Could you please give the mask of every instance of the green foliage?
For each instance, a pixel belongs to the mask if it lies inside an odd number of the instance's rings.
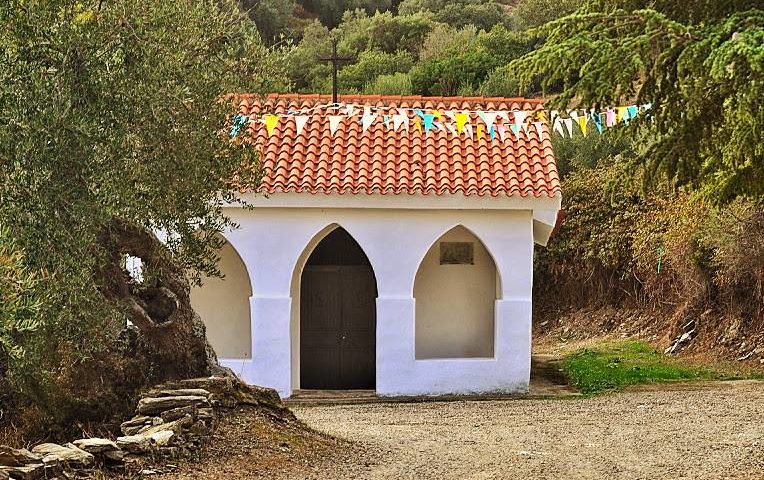
[[[305,27],[303,39],[297,46],[290,50],[286,57],[286,69],[294,90],[301,91],[313,90],[317,92],[327,91],[331,90],[331,66],[326,63],[317,61],[319,57],[328,55],[331,51],[331,38],[328,28],[316,21]]]
[[[473,26],[468,26],[458,29],[445,24],[436,24],[432,31],[426,37],[419,55],[419,59],[424,62],[443,58],[450,55],[455,51],[463,51],[472,47],[479,31]]]
[[[293,16],[295,5],[294,0],[240,0],[241,7],[255,23],[262,37],[266,42],[273,43],[282,35],[291,36],[291,32],[289,32],[296,22]]]
[[[276,57],[261,44],[258,32],[233,3],[186,0],[117,0],[84,4],[78,0],[54,0],[31,3],[25,0],[12,0],[0,3],[0,223],[23,256],[13,258],[14,281],[24,281],[24,272],[40,273],[33,293],[40,306],[36,333],[15,338],[24,351],[35,356],[34,368],[16,372],[26,384],[13,386],[28,395],[38,395],[45,380],[65,378],[73,368],[105,352],[126,323],[122,309],[104,297],[103,265],[119,253],[107,239],[114,221],[169,232],[165,253],[197,279],[200,272],[214,275],[217,234],[232,225],[221,208],[238,190],[228,181],[237,174],[243,183],[257,182],[256,165],[254,152],[228,140],[224,129],[232,107],[223,95],[238,91],[263,92],[279,88]]]
[[[432,14],[435,21],[447,24],[457,28],[472,25],[480,29],[488,30],[497,25],[510,26],[510,18],[503,3],[495,1],[469,0],[452,1],[442,0],[403,0],[399,8],[399,14],[411,14],[419,12],[428,12]]]
[[[515,25],[518,29],[527,29],[539,27],[553,20],[563,17],[572,13],[581,6],[584,0],[521,0],[516,6],[512,12]]]
[[[718,379],[722,376],[709,370],[685,367],[676,360],[663,356],[646,343],[638,341],[627,341],[605,345],[592,349],[584,348],[566,356],[563,364],[563,368],[572,385],[585,394],[595,394],[610,390],[618,390],[630,385],[676,381],[683,381],[703,379]]]
[[[395,53],[399,51],[406,51],[414,55],[418,55],[421,45],[434,26],[432,20],[427,16],[422,14],[402,15],[395,16],[390,12],[379,13],[369,16],[362,10],[345,13],[342,24],[337,28],[336,33],[340,41],[339,46],[342,51],[352,53],[357,55],[366,50],[377,50],[387,53]]]
[[[410,70],[414,61],[411,55],[406,52],[398,52],[393,54],[371,50],[362,53],[359,58],[357,63],[344,68],[340,71],[339,80],[339,84],[343,91],[353,91],[360,92],[368,85],[373,83],[380,75],[391,75],[397,73],[404,73]]]
[[[561,89],[555,105],[568,105],[573,99],[585,105],[610,105],[624,102],[653,103],[652,139],[641,158],[648,166],[646,178],[654,182],[664,175],[683,184],[702,188],[706,196],[717,202],[727,202],[740,195],[757,196],[764,194],[764,147],[759,134],[764,124],[764,111],[760,103],[764,90],[764,10],[732,11],[725,17],[712,16],[696,23],[683,23],[671,17],[679,12],[678,4],[689,11],[693,7],[682,2],[659,2],[669,13],[651,9],[633,10],[611,9],[608,2],[593,1],[575,14],[552,22],[536,30],[534,34],[545,41],[542,46],[510,64],[509,70],[527,87],[540,77],[545,91]],[[696,0],[693,4],[710,6],[706,0]]]
[[[496,67],[522,55],[529,50],[529,45],[524,37],[501,26],[497,26],[488,32],[482,32],[478,35],[473,44],[466,47],[462,45],[455,45],[449,55],[419,64],[411,71],[412,84],[415,90],[425,95],[455,95],[460,93],[467,94],[476,90]]]
[[[39,327],[41,321],[39,316],[41,304],[35,293],[39,280],[38,276],[27,268],[24,261],[23,253],[7,230],[0,228],[0,364],[5,356],[15,362],[23,362],[26,353],[24,349],[25,342],[24,337],[34,334]],[[4,373],[0,370],[0,376]]]
[[[317,16],[321,23],[330,28],[336,27],[343,18],[343,14],[348,11],[362,10],[371,16],[377,12],[383,12],[387,11],[391,8],[392,4],[391,0],[299,0],[298,3],[302,5],[307,11]]]
[[[409,75],[405,73],[397,73],[390,75],[382,75],[378,77],[371,83],[367,84],[363,92],[367,94],[388,95],[413,95],[413,89]]]

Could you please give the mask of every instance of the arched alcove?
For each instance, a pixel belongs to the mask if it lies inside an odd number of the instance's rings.
[[[311,252],[300,275],[299,302],[299,375],[300,389],[374,389],[376,380],[376,300],[377,292],[376,279],[368,258],[356,240],[342,227],[337,227],[323,237]]]
[[[492,256],[477,236],[463,226],[457,226],[442,235],[431,247],[420,264],[414,283],[414,296],[416,300],[415,351],[417,359],[456,358],[485,358],[494,356],[495,344],[495,302],[500,286],[496,266]]]
[[[252,294],[250,279],[246,266],[233,246],[227,240],[218,253],[220,259],[217,266],[224,278],[203,278],[203,286],[192,288],[190,296],[192,306],[206,324],[208,339],[220,358],[231,359],[250,359],[252,354],[251,341],[251,325],[250,298]]]

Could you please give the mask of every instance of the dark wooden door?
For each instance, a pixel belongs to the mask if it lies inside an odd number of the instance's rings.
[[[300,338],[301,389],[373,389],[375,385],[376,308],[375,304],[376,292],[374,274],[369,266],[315,266],[307,265],[303,273],[301,289]]]

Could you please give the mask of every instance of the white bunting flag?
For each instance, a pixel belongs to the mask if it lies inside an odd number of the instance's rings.
[[[540,140],[542,139],[543,135],[543,122],[533,122],[533,126],[534,126],[539,139]]]
[[[571,137],[573,136],[573,119],[571,118],[566,118],[564,119],[563,120],[564,124],[568,132],[568,136]]]
[[[479,117],[482,119],[486,126],[486,131],[490,131],[494,124],[498,115],[498,112],[478,112]]]
[[[568,113],[569,117],[574,121],[572,122],[578,123],[579,121],[579,116],[577,111],[575,110],[570,110]]]
[[[377,113],[372,113],[371,108],[365,106],[363,115],[361,120],[362,126],[362,132],[366,132],[376,119],[378,115]]]
[[[514,119],[514,123],[516,126],[514,130],[516,135],[518,134],[520,127],[525,127],[525,122],[527,115],[527,111],[513,111]]]
[[[456,128],[454,124],[452,123],[446,123],[445,126],[448,131],[455,136],[458,136],[458,133]]]
[[[352,117],[355,113],[355,106],[351,104],[345,106],[345,112],[348,117]]]
[[[553,126],[553,130],[558,133],[561,137],[565,136],[561,119],[558,115],[555,119]]]
[[[302,132],[310,117],[306,115],[295,116],[296,128],[298,137]]]
[[[405,125],[405,130],[408,131],[409,121],[408,115],[404,114],[402,115],[393,115],[393,130],[396,131],[403,125]]]
[[[339,125],[345,116],[329,116],[329,120],[330,132],[332,136],[334,136],[339,126]]]

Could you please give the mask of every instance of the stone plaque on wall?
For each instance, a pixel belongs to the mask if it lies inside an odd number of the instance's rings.
[[[440,265],[474,265],[474,244],[470,242],[440,242]]]

